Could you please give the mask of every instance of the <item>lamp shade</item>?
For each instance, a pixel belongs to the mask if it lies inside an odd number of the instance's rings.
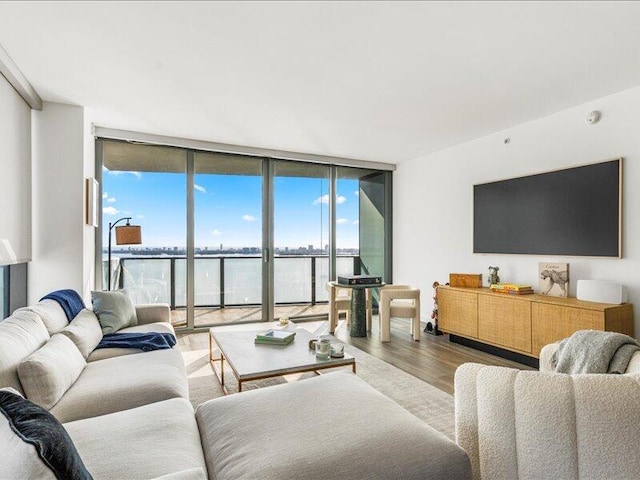
[[[126,225],[124,226],[119,226],[115,227],[116,235],[116,245],[133,245],[142,243],[141,234],[141,226]]]

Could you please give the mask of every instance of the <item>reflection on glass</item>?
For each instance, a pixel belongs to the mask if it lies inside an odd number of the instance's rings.
[[[129,293],[135,304],[164,303],[171,304],[171,284],[170,259],[132,259],[122,258],[121,260],[123,271],[123,286]]]
[[[336,230],[337,275],[348,275],[355,274],[384,276],[385,268],[385,224],[386,220],[385,205],[385,177],[388,173],[364,169],[345,167],[337,167]],[[374,290],[374,304],[379,294]],[[355,202],[351,203],[346,200],[353,197]]]

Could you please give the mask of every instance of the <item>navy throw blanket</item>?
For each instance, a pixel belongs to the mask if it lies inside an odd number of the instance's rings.
[[[41,298],[40,300],[49,299],[56,301],[63,309],[69,322],[81,311],[86,308],[83,300],[76,291],[69,289],[65,289],[52,292]]]
[[[116,333],[105,335],[95,349],[106,348],[129,348],[140,349],[144,351],[148,351],[172,348],[176,343],[176,339],[173,334],[166,332],[149,332],[145,333],[139,332],[133,332],[129,333]]]

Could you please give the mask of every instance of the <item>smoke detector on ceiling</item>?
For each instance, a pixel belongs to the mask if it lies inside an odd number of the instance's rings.
[[[593,111],[588,114],[586,118],[586,122],[589,124],[593,124],[598,123],[601,118],[601,113],[598,111]]]

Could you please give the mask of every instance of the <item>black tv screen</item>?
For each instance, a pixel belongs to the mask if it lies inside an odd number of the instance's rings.
[[[524,254],[584,256],[620,257],[621,185],[622,161],[618,159],[611,161],[488,183],[474,185],[474,253]]]

